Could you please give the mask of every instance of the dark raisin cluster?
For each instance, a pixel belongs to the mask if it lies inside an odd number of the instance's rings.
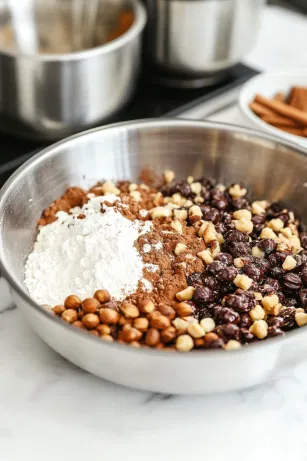
[[[204,272],[197,272],[190,274],[187,278],[188,285],[195,287],[195,291],[192,302],[195,308],[195,314],[198,320],[209,317],[214,319],[216,326],[214,333],[221,339],[212,343],[209,347],[222,347],[229,339],[234,339],[242,343],[248,343],[257,339],[249,330],[252,322],[249,312],[258,304],[253,292],[257,292],[264,296],[276,293],[283,308],[277,316],[269,315],[266,319],[268,326],[268,337],[277,336],[297,327],[294,316],[296,307],[301,307],[307,310],[307,234],[303,226],[299,225],[301,243],[303,250],[298,254],[293,254],[289,251],[277,252],[277,243],[271,239],[260,239],[260,234],[266,223],[273,219],[280,218],[286,228],[292,221],[289,212],[282,204],[276,203],[271,204],[264,214],[252,215],[253,231],[249,234],[236,230],[232,216],[234,211],[242,209],[251,210],[251,203],[246,197],[234,198],[229,194],[229,188],[223,189],[216,186],[214,181],[203,177],[196,181],[201,183],[202,187],[200,195],[203,199],[202,203],[198,202],[203,214],[202,219],[213,223],[217,232],[223,235],[224,241],[221,247],[221,251],[213,262],[207,265]],[[168,196],[177,193],[193,201],[195,196],[188,181],[181,181],[164,186],[162,190],[163,195]],[[248,291],[244,291],[236,287],[233,281],[238,274],[246,274],[253,282]],[[292,255],[296,261],[296,267],[292,270],[285,271],[282,267],[287,255]],[[264,253],[264,258],[253,257],[252,249],[256,246]],[[240,269],[234,265],[234,258],[241,258],[245,264]]]

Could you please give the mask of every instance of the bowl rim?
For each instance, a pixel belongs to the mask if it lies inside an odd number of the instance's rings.
[[[135,19],[133,23],[126,32],[125,32],[117,38],[105,44],[80,51],[74,51],[76,52],[54,54],[46,53],[29,53],[16,50],[16,51],[0,47],[0,55],[8,56],[16,58],[24,58],[42,62],[56,62],[75,61],[108,54],[118,49],[131,41],[143,31],[147,21],[147,12],[143,4],[138,0],[129,0],[134,7]]]
[[[288,77],[301,76],[305,74],[307,80],[307,69],[289,69],[281,71],[264,72],[256,75],[244,83],[239,93],[238,102],[239,107],[242,114],[257,127],[266,131],[287,141],[298,143],[300,146],[307,147],[307,138],[292,134],[276,128],[265,122],[259,117],[249,108],[248,103],[249,96],[251,92],[249,88],[259,82],[259,86],[261,86],[261,82],[269,78]],[[259,88],[259,93],[261,93],[261,88]],[[289,87],[292,85],[289,81]]]
[[[2,231],[3,215],[2,211],[7,197],[14,185],[30,166],[51,156],[56,155],[63,145],[73,144],[78,138],[85,139],[103,131],[116,130],[127,127],[134,128],[141,125],[154,128],[169,128],[173,126],[185,128],[189,127],[208,129],[218,129],[224,131],[233,131],[240,135],[256,137],[261,141],[272,142],[296,151],[298,155],[307,156],[307,149],[295,143],[287,142],[279,138],[257,130],[226,123],[173,118],[150,118],[116,123],[94,128],[71,136],[55,143],[43,149],[28,160],[13,173],[0,190],[0,236]],[[269,338],[262,342],[255,342],[236,350],[227,351],[223,349],[209,350],[195,350],[187,354],[172,354],[173,351],[158,350],[151,348],[136,348],[115,341],[111,342],[104,341],[92,335],[86,334],[81,330],[73,327],[48,310],[43,308],[31,298],[26,289],[15,277],[7,267],[3,253],[2,241],[0,247],[0,273],[7,281],[12,289],[17,292],[19,297],[39,314],[74,334],[80,335],[80,339],[98,342],[104,347],[133,354],[142,354],[146,356],[179,358],[185,360],[193,357],[193,360],[203,360],[207,357],[221,358],[225,356],[225,352],[233,354],[243,354],[254,351],[280,343],[285,344],[295,337],[306,334],[303,327],[280,336]]]

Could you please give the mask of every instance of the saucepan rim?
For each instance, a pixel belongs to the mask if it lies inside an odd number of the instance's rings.
[[[51,156],[56,155],[63,145],[69,145],[73,144],[80,138],[84,139],[89,138],[103,131],[118,130],[122,128],[134,128],[142,125],[148,128],[161,128],[166,127],[170,128],[173,126],[185,128],[196,128],[215,129],[234,132],[240,135],[244,135],[259,139],[259,141],[270,142],[276,143],[283,147],[291,149],[299,155],[306,156],[307,150],[301,146],[266,133],[261,132],[257,130],[225,123],[205,121],[199,121],[171,118],[152,118],[116,123],[92,129],[76,134],[45,148],[31,158],[18,168],[6,182],[0,192],[0,237],[2,232],[3,220],[3,210],[6,201],[11,192],[20,179],[32,165],[45,160]],[[2,241],[0,244],[0,269],[4,277],[8,282],[12,289],[16,291],[19,296],[40,315],[45,316],[51,322],[55,322],[63,328],[67,328],[72,333],[80,336],[80,341],[83,340],[99,342],[101,347],[110,348],[109,350],[115,350],[128,352],[132,354],[143,354],[147,356],[176,358],[180,357],[182,360],[186,360],[193,355],[193,359],[203,360],[207,357],[225,357],[225,351],[221,350],[199,350],[181,354],[173,354],[172,352],[147,348],[143,348],[137,349],[127,345],[116,342],[101,341],[101,339],[91,335],[87,335],[82,331],[72,326],[46,310],[32,299],[25,288],[17,279],[8,268],[3,253]],[[227,351],[227,354],[244,354],[251,350],[260,349],[264,347],[269,347],[279,342],[284,344],[295,336],[303,335],[307,335],[307,327],[285,333],[285,335],[269,338],[262,342],[256,342],[233,351]]]

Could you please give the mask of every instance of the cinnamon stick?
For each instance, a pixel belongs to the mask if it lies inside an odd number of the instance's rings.
[[[257,94],[255,98],[255,102],[266,107],[279,114],[289,118],[296,121],[302,125],[307,126],[307,113],[293,107],[282,102],[273,100]]]
[[[277,115],[273,113],[273,114],[264,115],[261,117],[263,121],[264,121],[269,124],[273,125],[277,125],[300,128],[300,126],[298,126],[298,123],[288,118]]]
[[[261,117],[263,116],[270,115],[274,115],[274,112],[271,110],[265,107],[264,106],[253,101],[249,104],[249,108],[257,115]]]
[[[276,125],[272,124],[274,127],[284,131],[291,134],[303,137],[307,135],[307,133],[306,129],[302,128],[292,127],[281,125]]]
[[[285,102],[285,98],[283,93],[281,92],[279,92],[275,94],[273,98],[274,100],[282,102]]]

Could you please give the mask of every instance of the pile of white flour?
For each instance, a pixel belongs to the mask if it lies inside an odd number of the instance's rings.
[[[106,212],[100,213],[101,205],[104,200],[113,203],[117,198],[111,195],[103,197],[92,197],[85,206],[71,210],[72,214],[61,212],[57,213],[58,220],[41,228],[38,234],[33,252],[28,257],[25,268],[25,284],[30,294],[38,303],[51,305],[62,304],[67,296],[71,294],[79,295],[82,299],[92,296],[97,289],[107,289],[116,300],[123,300],[126,296],[135,292],[138,287],[138,282],[142,279],[144,264],[141,256],[134,245],[139,236],[150,231],[152,225],[150,221],[130,221],[113,208],[104,206]],[[85,215],[85,219],[76,219],[80,213]]]

